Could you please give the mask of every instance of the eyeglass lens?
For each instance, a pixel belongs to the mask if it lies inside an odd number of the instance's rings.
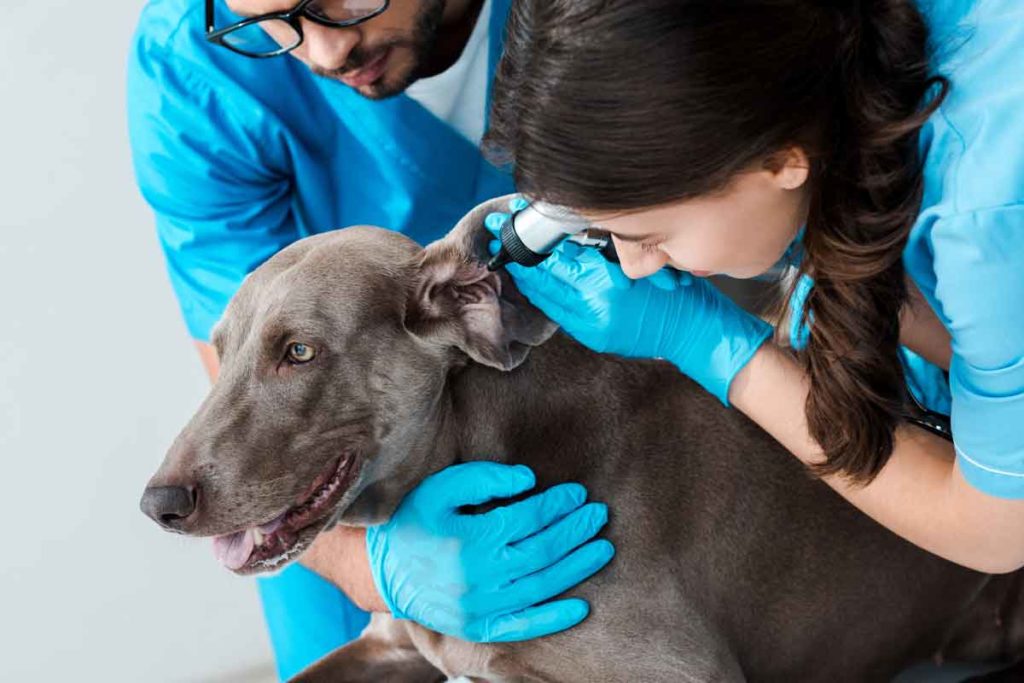
[[[293,24],[281,19],[268,19],[242,26],[224,34],[221,39],[228,47],[241,53],[253,56],[267,56],[289,51],[302,42],[302,37]],[[387,3],[383,0],[320,0],[310,3],[303,8],[303,12],[312,15],[318,19],[343,25],[353,23],[379,12]]]
[[[301,42],[301,37],[294,26],[283,20],[277,19],[270,19],[244,26],[225,34],[222,39],[224,43],[233,49],[246,54],[255,55],[266,55],[293,48]]]
[[[318,0],[305,7],[305,12],[330,21],[344,23],[356,21],[379,11],[385,3],[380,0]]]

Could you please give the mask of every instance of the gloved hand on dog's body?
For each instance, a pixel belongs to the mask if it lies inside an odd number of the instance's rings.
[[[535,638],[571,628],[586,617],[590,608],[585,601],[574,597],[539,604],[575,586],[605,566],[615,552],[608,540],[590,540],[609,519],[604,503],[586,503],[587,490],[578,483],[563,483],[520,501],[479,514],[462,514],[458,508],[525,493],[535,485],[535,474],[526,466],[479,461],[453,465],[427,478],[408,494],[387,523],[367,528],[367,546],[372,574],[378,591],[394,618],[409,619],[438,632],[475,642],[504,642]]]

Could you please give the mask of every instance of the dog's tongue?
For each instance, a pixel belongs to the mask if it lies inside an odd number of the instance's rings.
[[[250,528],[245,530],[213,538],[213,548],[216,559],[229,569],[236,570],[245,565],[251,555],[256,544],[255,539],[254,529]],[[265,524],[259,526],[260,531],[265,534],[272,534],[281,526],[287,513],[283,513],[278,517]]]
[[[255,545],[253,529],[246,530],[222,536],[214,537],[213,542],[213,550],[218,561],[231,570],[236,570],[240,568],[247,562]]]

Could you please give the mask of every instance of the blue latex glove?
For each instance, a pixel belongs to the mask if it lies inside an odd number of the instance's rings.
[[[571,598],[538,605],[582,582],[603,567],[615,553],[611,542],[601,539],[576,547],[592,538],[607,521],[607,507],[601,503],[585,503],[586,489],[577,483],[560,484],[530,498],[480,514],[461,514],[457,508],[523,493],[536,485],[531,468],[487,462],[472,462],[452,466],[427,478],[406,496],[388,523],[367,528],[367,545],[372,575],[386,605],[397,619],[410,619],[437,632],[475,642],[496,642],[525,640],[555,633],[576,625],[586,617],[590,608],[584,600]]]
[[[513,263],[506,266],[521,292],[536,306],[578,341],[596,351],[643,358],[663,358],[670,361],[728,406],[728,386],[772,332],[771,326],[746,312],[702,278],[674,278],[665,269],[647,278],[631,281],[618,265],[607,261],[598,251],[563,241],[548,258],[536,267],[528,268]],[[486,227],[496,236],[509,214],[495,213],[485,219]],[[499,243],[491,243],[491,253],[496,253]]]

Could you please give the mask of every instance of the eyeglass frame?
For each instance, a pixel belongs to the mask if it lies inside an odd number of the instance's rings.
[[[206,0],[205,8],[206,30],[206,40],[243,56],[259,59],[276,57],[291,52],[303,43],[305,37],[299,18],[303,17],[319,25],[331,28],[344,28],[357,25],[380,15],[389,8],[390,0],[383,0],[380,8],[365,16],[354,20],[335,21],[307,12],[306,8],[316,0],[302,0],[290,10],[267,13],[247,18],[220,29],[215,28],[215,0]],[[248,53],[235,48],[223,40],[226,35],[257,23],[272,20],[282,20],[293,28],[299,39],[294,45],[264,54]]]

